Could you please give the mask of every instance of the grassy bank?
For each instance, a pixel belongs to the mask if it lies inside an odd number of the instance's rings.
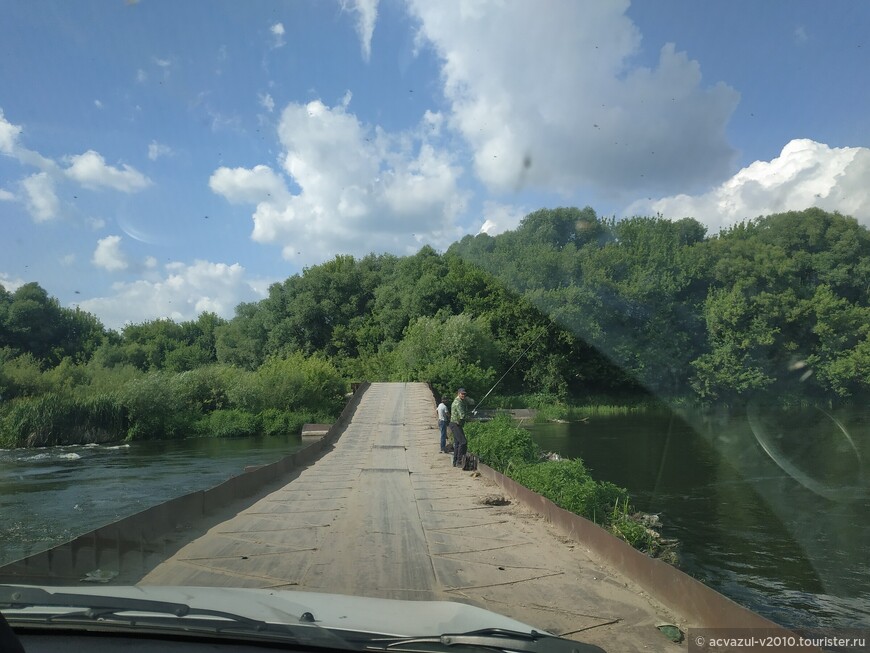
[[[631,505],[627,490],[609,482],[593,480],[581,459],[543,460],[530,432],[519,427],[509,417],[501,415],[489,422],[468,424],[466,428],[470,450],[478,455],[481,461],[533,491],[549,499],[559,506],[594,522],[639,549],[655,557],[671,558],[672,552],[663,543],[657,532],[651,529],[642,515],[636,512]]]
[[[487,408],[527,408],[536,410],[536,421],[542,422],[553,421],[578,421],[594,416],[624,415],[653,412],[667,412],[671,410],[667,404],[648,396],[630,396],[622,397],[600,396],[587,396],[569,403],[554,395],[542,394],[525,394],[487,398],[486,404]]]

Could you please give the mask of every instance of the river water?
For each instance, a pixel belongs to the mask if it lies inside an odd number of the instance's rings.
[[[870,450],[870,413],[830,415],[821,411],[782,414],[749,410],[743,417],[658,414],[607,417],[591,416],[586,423],[534,425],[532,431],[541,448],[583,458],[595,477],[627,487],[638,510],[662,514],[664,535],[680,540],[680,568],[745,606],[787,626],[870,627],[870,503],[865,469]],[[243,471],[245,465],[272,462],[300,447],[299,437],[237,440],[213,439],[9,450],[0,450],[0,564],[15,560],[176,496],[211,487]]]
[[[596,479],[608,480],[627,488],[637,509],[662,515],[663,535],[680,540],[680,568],[741,604],[787,627],[870,627],[870,503],[866,472],[869,414],[832,414],[818,410],[784,413],[749,411],[741,417],[653,414],[590,418],[582,423],[533,425],[532,432],[541,449],[583,459]]]
[[[84,533],[172,498],[211,487],[243,472],[245,466],[273,462],[301,447],[299,436],[255,439],[232,439],[201,438],[178,441],[143,442],[115,445],[88,445],[27,449],[0,450],[0,565],[69,540]]]

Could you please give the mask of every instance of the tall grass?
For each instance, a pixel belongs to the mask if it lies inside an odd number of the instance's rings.
[[[32,447],[99,442],[118,441],[126,436],[129,416],[125,407],[116,395],[102,394],[82,398],[54,393],[48,393],[35,397],[22,397],[7,403],[0,414],[0,445],[7,447]]]

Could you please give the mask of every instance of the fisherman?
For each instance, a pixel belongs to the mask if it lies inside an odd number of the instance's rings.
[[[454,439],[453,466],[460,466],[464,464],[464,459],[467,449],[467,439],[464,433],[463,427],[470,408],[475,404],[474,400],[468,397],[464,388],[458,388],[457,395],[453,400],[450,412],[450,422],[449,427]]]
[[[437,407],[437,414],[440,433],[440,453],[447,453],[446,445],[447,435],[447,428],[450,418],[450,413],[446,403],[448,400],[448,396],[443,396]]]

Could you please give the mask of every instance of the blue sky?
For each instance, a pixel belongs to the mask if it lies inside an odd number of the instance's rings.
[[[106,1],[2,3],[0,43],[0,222],[3,231],[0,281],[8,290],[35,280],[67,306],[80,305],[114,328],[155,318],[192,319],[205,309],[231,318],[236,303],[262,298],[269,284],[340,254],[411,253],[428,243],[441,251],[463,235],[512,229],[525,213],[545,206],[590,205],[604,215],[656,214],[701,219],[712,233],[745,217],[815,205],[849,214],[870,225],[870,46],[862,33],[870,21],[870,4],[858,2],[644,0],[637,2],[427,2],[421,1]]]

